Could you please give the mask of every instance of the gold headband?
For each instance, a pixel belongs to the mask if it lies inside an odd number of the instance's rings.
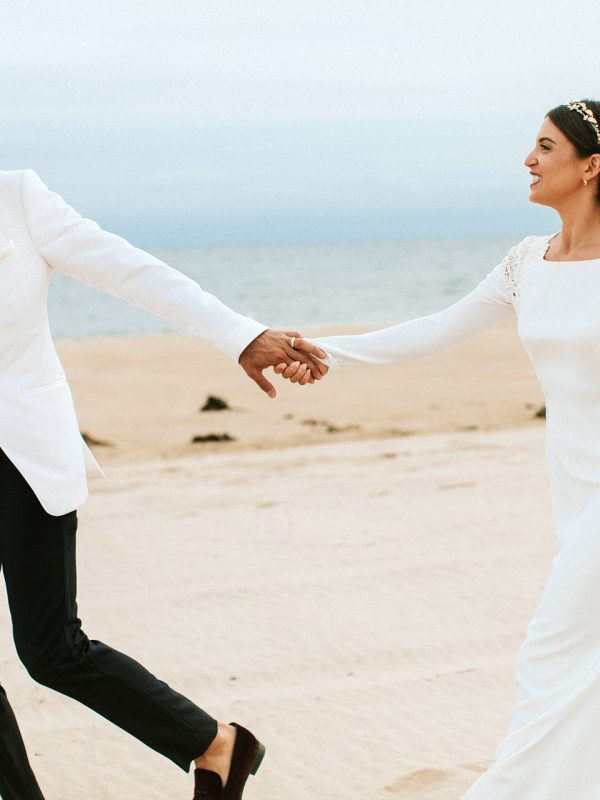
[[[600,144],[600,128],[596,119],[596,118],[591,110],[583,101],[573,101],[567,104],[567,108],[580,114],[586,122],[590,123],[594,129],[597,137],[598,144]]]

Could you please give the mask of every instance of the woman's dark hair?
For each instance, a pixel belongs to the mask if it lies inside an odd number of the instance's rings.
[[[568,105],[564,104],[551,109],[546,115],[559,129],[573,145],[578,158],[583,159],[600,152],[600,144],[597,133],[593,125],[582,116],[578,111],[569,109]],[[589,99],[581,100],[592,113],[600,127],[600,102]],[[598,183],[597,198],[600,202],[600,179]]]

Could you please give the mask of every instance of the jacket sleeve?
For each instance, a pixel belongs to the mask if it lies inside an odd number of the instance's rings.
[[[249,343],[268,328],[264,325],[236,313],[211,294],[203,290],[198,283],[117,235],[104,230],[94,221],[84,218],[55,193],[50,191],[32,169],[25,169],[22,174],[22,198],[26,224],[35,247],[51,268],[127,301],[168,321],[180,328],[209,340],[236,361]]]
[[[469,294],[448,307],[438,312],[409,320],[391,327],[363,334],[315,338],[310,340],[322,348],[328,355],[328,362],[332,367],[363,363],[377,364],[408,361],[443,352],[508,319],[514,312],[511,290],[506,275],[506,266],[519,250],[518,244]]]

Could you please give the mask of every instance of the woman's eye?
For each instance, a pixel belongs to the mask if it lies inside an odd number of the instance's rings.
[[[542,144],[540,146],[542,150],[546,151],[550,150],[549,146],[547,145]]]

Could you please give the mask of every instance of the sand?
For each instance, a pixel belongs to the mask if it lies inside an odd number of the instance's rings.
[[[278,382],[278,400],[268,400],[231,361],[203,342],[179,334],[61,342],[59,348],[76,396],[82,430],[113,445],[94,448],[108,476],[92,482],[90,499],[80,511],[79,606],[87,633],[129,653],[219,718],[249,725],[267,745],[267,757],[243,798],[342,800],[370,799],[455,800],[492,760],[495,747],[507,727],[515,690],[513,674],[516,652],[556,552],[544,466],[544,420],[534,415],[544,401],[530,365],[510,327],[501,327],[445,354],[404,365],[347,369],[316,386],[300,388]],[[48,800],[80,800],[191,798],[191,777],[88,710],[32,682],[19,663],[11,641],[5,604],[0,609],[0,674],[21,723],[34,767]],[[198,413],[208,393],[226,398],[232,411]],[[192,435],[227,432],[235,441],[192,446]]]

